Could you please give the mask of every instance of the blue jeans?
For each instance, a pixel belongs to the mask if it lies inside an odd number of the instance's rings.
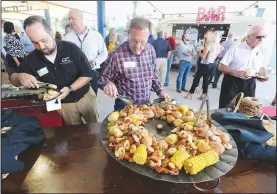
[[[172,53],[168,60],[167,67],[167,71],[165,81],[165,85],[168,85],[169,83],[169,78],[171,66],[174,58],[174,56]]]
[[[186,85],[187,77],[190,71],[191,67],[191,62],[186,61],[182,60],[179,63],[179,72],[176,83],[176,88],[179,89],[185,89]],[[181,84],[182,82],[182,86]]]

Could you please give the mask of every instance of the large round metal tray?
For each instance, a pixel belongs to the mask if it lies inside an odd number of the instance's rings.
[[[153,169],[146,165],[141,166],[134,163],[130,163],[129,161],[125,160],[118,160],[114,154],[114,150],[110,150],[108,146],[109,145],[108,132],[107,128],[108,124],[107,116],[102,123],[100,131],[100,138],[103,145],[107,152],[116,160],[121,164],[126,167],[134,171],[139,174],[152,178],[156,180],[159,180],[176,183],[197,183],[210,181],[220,177],[224,175],[232,169],[236,163],[238,156],[238,152],[236,144],[231,136],[229,135],[231,140],[230,142],[233,146],[231,150],[225,150],[224,154],[220,155],[220,160],[214,165],[207,167],[202,171],[194,175],[186,174],[183,168],[177,176],[166,174],[159,174]],[[173,127],[169,125],[166,121],[158,120],[152,120],[145,124],[145,128],[149,130],[149,135],[158,139],[165,138],[169,134]],[[156,124],[161,124],[164,126],[162,131],[158,132],[156,129]],[[214,121],[213,121],[215,126],[220,127],[224,132],[228,133],[224,128]]]

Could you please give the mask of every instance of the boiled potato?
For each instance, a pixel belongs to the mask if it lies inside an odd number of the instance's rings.
[[[172,122],[176,119],[171,115],[167,115],[167,121],[169,124],[174,123]]]
[[[181,105],[178,107],[177,108],[180,112],[184,113],[188,111],[189,111],[189,109],[188,105]]]
[[[166,142],[170,144],[176,144],[178,141],[178,136],[176,134],[172,134],[166,137]]]
[[[119,118],[119,113],[120,112],[116,111],[112,113],[111,113],[108,118],[108,121],[111,122],[116,122]]]
[[[182,113],[178,111],[174,111],[173,113],[172,111],[172,116],[176,118],[176,119],[180,119],[182,117]]]
[[[183,120],[178,118],[179,119],[175,119],[173,122],[173,125],[176,127],[180,126],[183,122]]]

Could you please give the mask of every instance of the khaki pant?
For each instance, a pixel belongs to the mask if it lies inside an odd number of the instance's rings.
[[[167,58],[157,58],[156,63],[156,67],[158,75],[159,78],[162,85],[162,86],[164,85],[167,71]]]
[[[62,108],[58,111],[61,116],[62,116],[64,121],[66,125],[75,125],[82,124],[81,116],[83,118],[87,124],[91,124],[92,123],[97,122],[98,117],[96,97],[95,93],[92,89],[91,86],[87,94],[77,102],[73,103],[62,103]]]

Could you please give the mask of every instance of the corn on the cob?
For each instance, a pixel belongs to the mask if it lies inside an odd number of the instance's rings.
[[[213,150],[209,150],[208,152],[201,154],[197,156],[196,156],[184,161],[184,168],[186,172],[192,174],[192,175],[196,174],[204,169],[204,168],[214,164],[218,162],[219,158],[218,154],[214,151]]]
[[[146,146],[142,144],[140,144],[136,149],[135,153],[134,151],[133,160],[134,162],[140,165],[142,165],[146,163],[147,155]]]
[[[214,164],[218,162],[219,160],[219,155],[213,150],[211,150],[205,153],[201,154],[205,159],[205,163],[206,167]]]
[[[171,163],[172,162],[180,171],[183,166],[184,162],[184,161],[190,157],[190,156],[186,151],[179,149],[181,150],[179,150],[176,152],[174,154],[170,159]]]

